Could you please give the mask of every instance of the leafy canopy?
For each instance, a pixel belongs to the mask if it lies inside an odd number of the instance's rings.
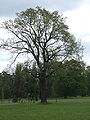
[[[4,49],[12,51],[10,52],[15,55],[15,60],[19,55],[24,53],[29,54],[29,53],[33,56],[30,58],[33,58],[36,62],[39,67],[40,63],[47,63],[50,61],[57,59],[63,61],[68,58],[80,56],[80,51],[82,48],[79,42],[76,41],[75,37],[68,32],[68,27],[66,23],[65,22],[65,18],[61,15],[59,15],[57,11],[52,12],[52,13],[46,10],[39,7],[34,8],[36,9],[31,8],[26,10],[19,13],[17,13],[17,17],[13,20],[9,20],[4,22],[3,24],[3,28],[4,28],[11,32],[14,36],[13,38],[10,38],[3,42],[1,45]]]

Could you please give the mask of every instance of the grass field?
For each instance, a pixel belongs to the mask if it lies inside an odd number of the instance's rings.
[[[55,100],[49,100],[47,105],[42,105],[39,103],[19,103],[15,104],[3,102],[4,103],[0,104],[0,120],[90,120],[90,99],[88,96],[87,98],[67,99],[60,99],[56,104]]]

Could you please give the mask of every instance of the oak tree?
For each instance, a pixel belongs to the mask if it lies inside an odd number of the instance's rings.
[[[32,8],[28,9],[19,13],[17,13],[17,17],[13,20],[9,20],[4,22],[2,26],[7,30],[13,34],[15,36],[12,38],[10,38],[5,41],[3,40],[2,44],[1,42],[1,47],[12,52],[15,56],[16,54],[15,60],[19,55],[24,53],[32,55],[29,57],[32,58],[33,58],[37,65],[39,73],[38,76],[40,83],[40,89],[41,103],[45,103],[47,102],[46,87],[46,81],[49,73],[50,74],[52,73],[48,72],[47,72],[50,68],[54,60],[64,61],[65,60],[68,58],[69,59],[72,57],[77,57],[79,56],[79,52],[81,48],[79,43],[76,40],[74,36],[70,34],[68,30],[69,28],[66,23],[65,20],[65,18],[56,11],[52,12],[49,12],[48,10],[38,7],[34,8],[36,9]]]

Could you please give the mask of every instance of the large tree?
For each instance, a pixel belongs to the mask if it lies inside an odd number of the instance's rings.
[[[81,45],[76,42],[75,37],[68,32],[68,27],[66,23],[65,22],[65,18],[61,15],[59,15],[57,11],[51,12],[50,12],[45,9],[39,8],[41,7],[36,7],[35,9],[31,8],[26,10],[19,13],[17,13],[17,17],[13,20],[9,20],[4,22],[3,24],[3,28],[4,28],[11,32],[14,36],[15,37],[10,39],[10,38],[5,41],[3,39],[3,42],[1,46],[2,47],[7,50],[9,50],[15,55],[16,55],[15,59],[21,54],[25,53],[27,54],[31,54],[30,58],[33,58],[34,60],[37,64],[38,70],[39,72],[38,77],[40,81],[40,87],[41,103],[45,103],[47,102],[46,91],[46,81],[48,74],[48,68],[49,66],[49,70],[52,63],[53,61],[57,59],[57,60],[62,61],[66,60],[67,58],[71,59],[69,58],[73,56],[75,57],[79,55],[80,46]]]

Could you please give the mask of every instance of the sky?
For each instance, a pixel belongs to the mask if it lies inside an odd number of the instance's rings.
[[[84,47],[84,55],[83,59],[86,64],[89,65],[90,65],[90,0],[57,0],[17,0],[0,0],[0,23],[8,19],[12,19],[16,17],[16,13],[20,12],[27,9],[28,8],[36,8],[34,7],[39,6],[46,9],[50,11],[56,11],[56,10],[60,13],[58,14],[63,14],[63,16],[67,17],[66,21],[69,27],[69,29],[70,33],[74,34],[77,40],[79,39]],[[4,51],[0,51],[0,72],[8,67],[10,63],[10,55],[9,53]],[[8,34],[4,30],[0,29],[0,38],[8,39]]]

